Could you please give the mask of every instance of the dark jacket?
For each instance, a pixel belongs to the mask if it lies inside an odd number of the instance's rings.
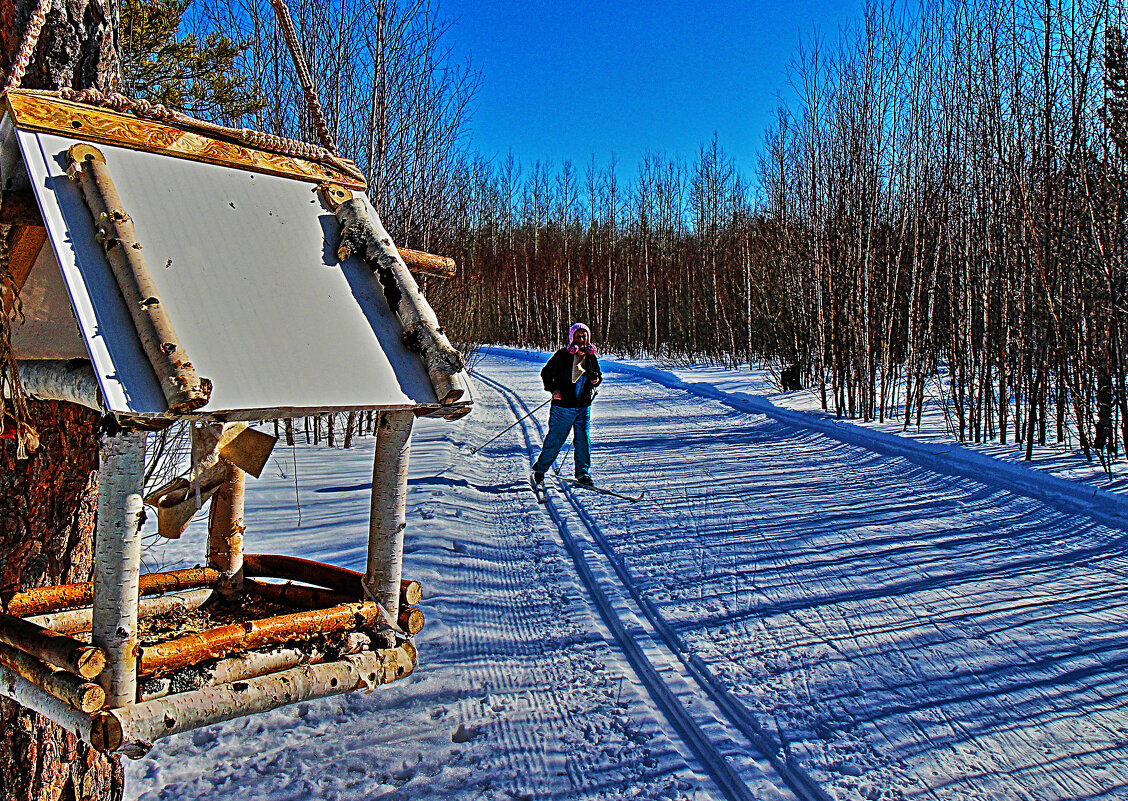
[[[602,376],[597,358],[593,355],[585,355],[583,365],[585,370],[582,388],[577,397],[576,386],[571,379],[572,373],[573,355],[568,352],[566,348],[561,348],[549,360],[541,371],[541,375],[545,390],[549,392],[560,392],[561,400],[552,400],[552,405],[573,408],[590,406],[594,398],[594,389],[601,382]]]

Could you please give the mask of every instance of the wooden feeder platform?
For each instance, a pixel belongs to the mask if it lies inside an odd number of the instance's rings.
[[[0,95],[0,176],[15,241],[8,263],[26,315],[11,328],[11,349],[23,396],[81,404],[103,414],[92,582],[27,590],[8,599],[0,615],[0,694],[40,713],[101,750],[140,756],[160,737],[306,700],[374,687],[412,674],[418,657],[410,639],[423,626],[419,584],[402,579],[408,465],[413,419],[427,414],[453,420],[471,412],[473,393],[462,355],[452,346],[413,275],[450,276],[456,265],[447,258],[397,248],[364,193],[364,179],[353,163],[272,137],[118,109],[112,97],[12,90]],[[247,424],[254,421],[367,410],[377,414],[365,573],[292,557],[244,553],[245,476],[258,478],[277,440]],[[176,539],[208,504],[207,566],[141,576],[141,515],[145,504],[155,509],[159,535]],[[176,420],[193,420],[191,469],[143,498],[146,434]]]
[[[0,681],[27,706],[63,719],[70,730],[99,749],[137,756],[147,752],[156,739],[211,723],[296,702],[377,686],[411,675],[418,659],[410,638],[422,630],[421,587],[417,581],[402,580],[398,619],[392,622],[381,605],[363,598],[362,573],[289,556],[246,554],[242,592],[225,598],[217,589],[222,574],[208,567],[141,575],[139,613],[136,703],[115,709],[106,708],[104,690],[92,681],[105,666],[106,656],[90,644],[92,584],[72,584],[27,591],[13,596],[0,622]]]

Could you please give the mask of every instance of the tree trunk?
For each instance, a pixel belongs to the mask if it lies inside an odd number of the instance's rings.
[[[98,414],[73,404],[56,402],[29,402],[30,422],[39,434],[41,447],[26,460],[17,460],[14,440],[4,440],[0,446],[0,586],[0,600],[5,601],[18,590],[59,583],[90,581],[92,566],[92,546],[98,477]],[[53,723],[6,700],[0,704],[0,796],[1,801],[55,801],[62,798],[90,801],[122,798],[124,777],[118,758],[102,756]],[[116,89],[118,81],[118,24],[121,4],[115,0],[97,4],[88,0],[70,0],[52,5],[21,85],[27,88]],[[0,66],[7,75],[38,2],[34,0],[0,0]]]
[[[0,457],[0,597],[6,602],[18,590],[48,585],[90,581],[92,566],[92,546],[98,481],[97,414],[71,403],[30,401],[31,422],[40,435],[40,448],[27,460],[17,461],[14,440],[2,440]],[[0,701],[0,727],[6,736],[0,739],[0,798],[4,801],[53,801],[64,798],[88,801],[122,798],[123,776],[118,758],[101,755],[54,724],[10,701]]]

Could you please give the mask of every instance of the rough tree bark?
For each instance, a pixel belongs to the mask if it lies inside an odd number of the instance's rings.
[[[98,468],[98,414],[70,403],[30,402],[31,423],[39,433],[41,447],[25,461],[17,461],[14,440],[0,440],[0,600],[6,601],[16,590],[90,579]],[[123,776],[118,759],[101,756],[56,725],[5,700],[0,707],[0,798],[4,801],[55,801],[62,798],[90,801],[122,798]],[[54,0],[22,85],[27,88],[115,88],[118,77],[118,23],[121,9],[117,0]],[[22,41],[37,0],[0,0],[0,67],[6,75]]]
[[[54,584],[89,581],[92,568],[92,547],[98,480],[98,414],[71,403],[31,401],[28,405],[41,440],[40,448],[27,460],[17,461],[14,440],[0,440],[0,598],[5,602],[18,590]],[[103,757],[54,724],[12,702],[0,701],[0,729],[6,735],[0,739],[0,797],[5,801],[55,801],[62,798],[89,801],[122,798],[123,778],[118,758]]]

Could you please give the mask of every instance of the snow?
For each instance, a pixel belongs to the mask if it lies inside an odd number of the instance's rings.
[[[676,368],[604,358],[605,380],[593,414],[594,475],[609,487],[648,493],[639,505],[551,483],[548,504],[538,507],[526,479],[548,415],[540,412],[476,454],[469,451],[544,400],[536,370],[547,354],[492,347],[479,362],[475,413],[455,423],[419,419],[413,436],[405,575],[422,581],[426,590],[417,674],[373,692],[301,704],[159,741],[150,756],[127,765],[127,797],[143,799],[606,798],[813,798],[812,782],[833,799],[1067,799],[1128,797],[1128,622],[1124,479],[1108,480],[1066,449],[1041,448],[1027,465],[1013,446],[960,446],[944,434],[942,418],[933,410],[920,430],[836,420],[821,413],[809,393],[774,393],[762,371]],[[281,445],[260,480],[248,480],[247,550],[298,555],[363,570],[373,441],[365,438],[349,450]],[[196,563],[205,546],[198,522],[182,539],[147,551],[148,569]]]

